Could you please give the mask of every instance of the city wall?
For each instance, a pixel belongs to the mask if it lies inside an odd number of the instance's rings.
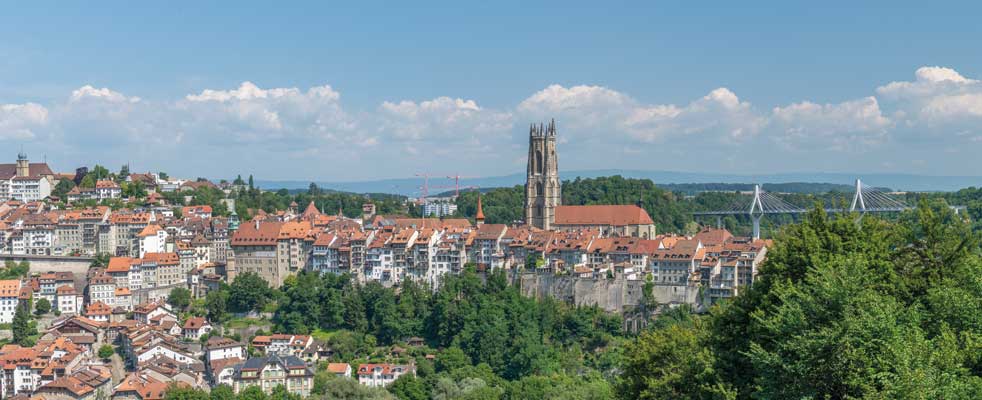
[[[19,262],[26,259],[30,264],[29,273],[64,272],[69,272],[73,273],[76,288],[84,288],[86,284],[85,280],[88,267],[95,258],[89,257],[45,256],[43,255],[22,255],[0,254],[0,264],[8,260]]]
[[[523,273],[516,278],[524,295],[540,299],[549,296],[577,305],[595,305],[609,312],[622,312],[638,305],[642,300],[644,281],[628,280],[619,275],[613,279],[599,278],[583,278],[566,275]],[[658,304],[677,304],[686,303],[697,306],[698,292],[697,287],[677,285],[654,285],[652,294]]]

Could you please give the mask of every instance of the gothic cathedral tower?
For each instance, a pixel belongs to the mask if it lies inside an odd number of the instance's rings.
[[[551,229],[555,218],[555,207],[561,204],[560,185],[556,148],[556,129],[554,120],[547,126],[531,124],[530,131],[526,189],[525,217],[526,223],[531,226],[547,230]]]

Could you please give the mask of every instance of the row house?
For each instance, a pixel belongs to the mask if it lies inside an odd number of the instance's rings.
[[[56,310],[62,314],[75,315],[81,314],[82,306],[84,302],[83,296],[75,290],[75,288],[71,285],[64,285],[57,288],[55,301],[52,308]]]
[[[106,399],[112,394],[111,372],[109,367],[97,366],[90,366],[67,375],[65,375],[39,387],[35,392],[36,396],[46,399],[59,400],[89,400]]]
[[[110,218],[109,230],[107,240],[109,241],[106,252],[118,256],[139,256],[139,234],[149,225],[156,221],[156,217],[151,213],[146,213],[114,212]]]
[[[340,242],[338,236],[332,233],[324,232],[316,235],[311,252],[309,267],[311,271],[320,273],[341,274],[342,272],[340,265],[341,252],[339,250],[341,246],[334,246],[335,242]]]
[[[0,280],[0,323],[11,323],[13,319],[20,301],[22,285],[22,281],[14,279],[16,280]]]
[[[23,250],[20,254],[39,255],[54,255],[54,249],[57,235],[56,230],[56,222],[47,214],[31,214],[20,220],[19,226],[15,225],[15,228],[19,227],[20,236],[16,238],[23,243],[12,246]]]
[[[406,278],[410,279],[416,282],[432,283],[430,271],[438,254],[437,246],[442,234],[440,230],[429,228],[423,228],[418,230],[413,246],[409,252],[411,255],[410,262],[406,270]]]
[[[473,241],[476,232],[470,229],[448,228],[440,233],[439,239],[431,250],[430,265],[427,271],[426,280],[433,288],[437,288],[439,284],[441,277],[447,274],[458,274],[463,270],[464,266],[467,262],[467,249]]]
[[[391,282],[395,279],[394,256],[394,249],[388,245],[392,239],[393,235],[391,231],[384,231],[376,233],[376,238],[367,246],[366,253],[366,261],[364,267],[364,274],[365,280],[371,280],[384,283]]]
[[[166,230],[155,224],[149,224],[137,235],[138,245],[138,257],[142,258],[147,253],[161,253],[166,251],[166,247],[168,235]]]
[[[711,303],[738,295],[741,289],[752,285],[757,274],[759,266],[765,259],[769,243],[765,240],[746,238],[736,238],[722,245],[717,257],[713,258],[716,262],[712,264],[708,271],[710,275],[706,280]]]
[[[697,239],[691,239],[677,242],[672,248],[659,249],[652,253],[651,257],[650,266],[653,283],[657,285],[684,286],[691,285],[693,280],[697,285],[700,280],[701,265],[706,251]]]
[[[84,347],[78,345],[67,338],[62,337],[50,340],[44,339],[39,340],[33,347],[23,347],[16,345],[5,345],[0,350],[0,391],[5,399],[18,395],[29,395],[35,392],[40,388],[66,376],[70,376],[84,369],[89,356]]]
[[[151,376],[147,373],[142,371],[129,374],[114,388],[111,400],[163,400],[168,389],[174,386],[184,386],[173,383],[160,380]]]
[[[47,300],[52,304],[55,304],[56,296],[56,290],[60,287],[68,285],[74,285],[74,278],[72,272],[48,272],[32,278],[32,286],[36,285],[39,291],[34,294],[34,298],[43,298]]]
[[[187,275],[190,271],[189,266],[182,263],[178,253],[169,252],[167,253],[145,253],[142,258],[122,257],[112,257],[105,271],[107,275],[113,278],[116,289],[126,288],[132,293],[142,293],[140,298],[150,302],[166,296],[167,288],[175,286],[186,286]]]
[[[477,232],[470,250],[469,259],[476,264],[479,270],[492,270],[496,268],[503,268],[505,257],[502,245],[502,240],[508,230],[508,226],[501,224],[482,224],[477,228]]]

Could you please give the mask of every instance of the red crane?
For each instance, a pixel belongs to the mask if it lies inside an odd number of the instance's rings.
[[[455,196],[459,196],[460,186],[460,180],[463,179],[472,179],[477,177],[467,176],[462,176],[458,173],[456,174],[451,176],[447,176],[447,179],[454,179]]]

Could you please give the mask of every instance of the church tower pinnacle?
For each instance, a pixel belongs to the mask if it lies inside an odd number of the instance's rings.
[[[558,159],[556,149],[556,127],[554,119],[547,125],[530,125],[529,144],[525,205],[525,220],[527,225],[547,230],[551,229],[555,218],[555,208],[561,204],[561,191],[558,170]]]

